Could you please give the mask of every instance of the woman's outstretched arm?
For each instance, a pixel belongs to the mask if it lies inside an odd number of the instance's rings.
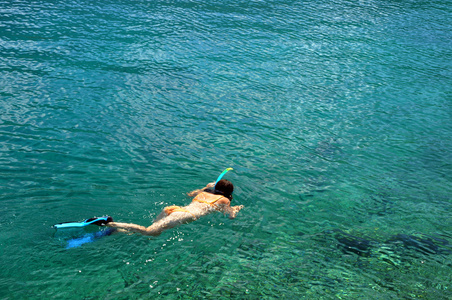
[[[242,205],[237,206],[233,206],[222,204],[220,205],[219,206],[219,211],[223,212],[224,214],[228,214],[230,219],[234,219],[239,211],[245,207]]]
[[[210,188],[215,186],[215,182],[214,182],[207,184],[205,188],[195,190],[188,193],[186,194],[190,197],[194,197],[197,196],[197,195],[205,190],[205,189]]]

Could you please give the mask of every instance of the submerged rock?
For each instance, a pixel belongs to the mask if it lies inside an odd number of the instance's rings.
[[[426,255],[437,254],[452,254],[452,247],[447,240],[439,238],[424,235],[420,236],[401,234],[397,234],[385,242],[385,244],[393,244],[402,246],[405,248],[414,250]]]
[[[368,257],[371,255],[371,251],[374,246],[377,245],[377,241],[369,240],[346,233],[340,230],[334,230],[333,233],[334,238],[338,241],[338,247],[345,253],[353,253],[364,257]]]
[[[398,234],[393,236],[385,242],[381,242],[374,240],[364,238],[350,234],[340,230],[333,230],[331,231],[327,231],[327,234],[333,236],[337,242],[337,246],[344,254],[356,254],[363,257],[373,257],[389,259],[391,263],[397,265],[406,253],[402,254],[407,250],[412,250],[424,255],[445,254],[452,254],[452,246],[447,240],[435,237],[424,235],[414,235]]]

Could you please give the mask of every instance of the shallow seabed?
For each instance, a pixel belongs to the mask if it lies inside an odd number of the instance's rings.
[[[452,93],[452,33],[450,1],[172,1],[0,0],[0,258],[0,299],[10,299],[173,299],[418,299],[452,299],[452,183]],[[183,205],[190,200],[183,194],[213,181],[226,166],[235,168],[225,176],[236,185],[234,203],[246,206],[234,221],[218,214],[169,231],[156,238],[121,234],[111,235],[76,248],[66,249],[68,239],[98,230],[93,228],[55,232],[52,224],[109,214],[114,220],[149,225],[165,205]]]

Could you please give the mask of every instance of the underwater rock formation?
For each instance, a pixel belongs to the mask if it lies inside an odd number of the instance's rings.
[[[375,240],[358,237],[340,230],[336,229],[337,230],[327,231],[327,234],[331,234],[337,242],[337,246],[344,254],[356,254],[363,257],[369,257],[373,254],[380,253],[383,249],[385,253],[410,250],[415,251],[424,255],[447,254],[452,254],[452,245],[447,240],[435,237],[424,235],[416,235],[398,234],[393,236],[384,242],[379,242]]]
[[[397,234],[385,242],[385,244],[391,244],[399,246],[402,246],[407,249],[411,249],[419,252],[426,255],[437,254],[452,254],[452,247],[447,240],[435,237],[424,235],[420,236],[401,234]]]

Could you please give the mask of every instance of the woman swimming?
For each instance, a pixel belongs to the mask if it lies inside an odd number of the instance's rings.
[[[234,219],[239,211],[244,207],[243,205],[235,206],[230,206],[233,190],[233,183],[223,179],[215,183],[208,184],[205,188],[193,191],[187,195],[194,198],[190,204],[184,207],[176,206],[169,206],[164,208],[162,212],[158,215],[153,224],[148,227],[129,223],[109,222],[107,226],[151,236],[158,236],[165,230],[170,229],[182,224],[189,223],[216,211],[224,214],[228,214],[230,219]]]

